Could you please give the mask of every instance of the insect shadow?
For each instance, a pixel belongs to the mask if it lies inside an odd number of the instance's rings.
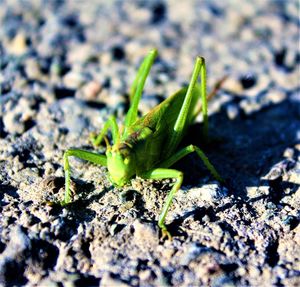
[[[217,146],[208,145],[207,153],[210,155],[215,148],[219,151],[212,154],[212,159],[219,168],[222,175],[226,180],[228,185],[229,190],[234,196],[238,196],[243,199],[247,199],[246,187],[264,185],[264,180],[260,179],[267,174],[274,165],[284,159],[283,154],[286,148],[294,146],[297,142],[297,134],[300,130],[300,118],[299,116],[300,104],[292,101],[288,99],[278,104],[273,104],[249,116],[243,115],[232,121],[228,120],[226,115],[224,109],[219,113],[211,117],[211,127],[213,131],[213,135],[217,140],[212,142]]]
[[[201,124],[195,124],[191,127],[187,136],[192,139],[192,143],[201,147],[212,161],[215,165],[219,167],[220,173],[225,180],[230,194],[237,198],[239,197],[244,201],[248,199],[246,187],[255,186],[269,185],[272,189],[277,191],[275,198],[271,195],[274,200],[278,201],[285,195],[282,193],[278,195],[278,191],[283,189],[288,186],[293,190],[297,190],[298,184],[284,182],[279,179],[274,181],[262,179],[270,170],[274,165],[284,160],[283,153],[288,147],[292,147],[300,140],[296,137],[300,129],[300,104],[288,99],[278,104],[272,104],[250,115],[240,114],[235,120],[229,120],[226,111],[226,106],[234,103],[227,103],[222,107],[220,112],[215,114],[210,117],[210,140],[209,144],[202,142],[200,137],[194,137],[201,128]],[[189,175],[190,184],[198,171],[199,169]],[[202,173],[207,173],[204,169]]]
[[[209,143],[204,143],[199,132],[202,128],[200,123],[192,125],[187,136],[189,142],[201,147],[211,160],[218,168],[222,176],[225,180],[230,195],[234,197],[233,202],[216,208],[216,213],[232,207],[232,205],[242,203],[248,204],[249,211],[255,212],[248,203],[262,199],[262,196],[249,200],[246,187],[270,186],[270,195],[263,196],[269,201],[277,203],[285,196],[294,193],[299,187],[297,183],[283,182],[281,176],[275,180],[268,180],[262,179],[271,169],[274,165],[284,160],[283,154],[286,148],[294,146],[300,140],[296,138],[300,131],[300,103],[288,99],[278,104],[272,104],[250,115],[240,114],[235,120],[229,120],[226,111],[226,106],[233,103],[228,103],[223,106],[220,111],[210,117],[210,138]],[[205,175],[208,174],[198,161],[193,160],[193,153],[187,158],[182,160],[178,165],[183,165],[182,170],[189,170],[188,176],[185,179],[185,184],[199,184],[199,172]],[[190,216],[194,216],[200,211],[197,208],[188,214],[176,219],[176,226]],[[191,161],[199,167],[191,168]],[[288,194],[284,191],[288,186],[291,192]],[[203,216],[207,213],[203,209],[201,213]],[[298,157],[297,153],[294,157]],[[169,225],[173,226],[173,222]]]

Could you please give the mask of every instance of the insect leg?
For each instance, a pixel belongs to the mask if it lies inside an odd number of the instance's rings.
[[[147,77],[149,73],[154,61],[157,54],[157,50],[153,48],[145,58],[139,69],[136,77],[133,83],[130,91],[130,95],[131,105],[125,119],[125,128],[124,133],[126,133],[126,127],[130,126],[136,121],[138,109],[138,106],[142,93],[145,83]]]
[[[189,154],[193,152],[196,152],[197,154],[201,159],[206,167],[217,180],[221,182],[225,182],[224,181],[214,167],[210,162],[207,157],[201,149],[196,146],[192,145],[190,145],[180,150],[172,156],[163,162],[159,164],[161,168],[162,167],[167,168],[171,166],[182,158]]]
[[[201,83],[200,87],[202,102],[202,107],[204,126],[204,133],[206,136],[208,129],[208,119],[207,110],[206,87],[206,72],[205,61],[203,57],[197,57],[192,76],[185,98],[174,126],[174,131],[171,136],[170,145],[170,151],[173,146],[177,146],[179,142],[182,138],[182,135],[185,129],[186,125],[186,121],[188,116],[190,112],[190,107],[193,96],[193,91],[197,83],[199,76],[201,76]]]
[[[107,166],[107,160],[105,155],[102,155],[78,149],[68,149],[64,154],[64,161],[65,181],[65,194],[64,199],[61,203],[61,205],[65,205],[71,202],[70,181],[70,176],[71,170],[68,157],[69,158],[70,156],[74,156],[78,158],[83,159],[90,162],[104,166]]]
[[[161,229],[164,237],[165,236],[171,238],[171,236],[167,229],[165,225],[165,219],[169,208],[172,202],[172,200],[176,193],[179,189],[182,183],[183,179],[183,173],[180,171],[174,169],[158,168],[157,168],[144,173],[140,175],[142,178],[147,179],[157,179],[172,178],[176,178],[176,181],[168,195],[163,207],[163,208],[159,217],[158,225]]]
[[[103,129],[101,131],[97,136],[92,135],[91,134],[90,139],[95,147],[99,146],[105,135],[110,127],[111,127],[112,131],[113,142],[115,143],[119,142],[120,137],[119,132],[119,131],[115,116],[111,115],[107,121],[104,125]]]

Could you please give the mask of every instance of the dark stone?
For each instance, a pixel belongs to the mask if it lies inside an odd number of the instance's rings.
[[[245,75],[240,78],[240,81],[243,87],[243,89],[249,89],[251,88],[256,84],[257,80],[255,76],[253,75]]]
[[[122,46],[117,45],[112,48],[112,55],[114,60],[120,61],[124,59],[126,55],[124,50]]]
[[[153,24],[157,24],[165,20],[167,11],[166,6],[164,3],[157,3],[153,5],[152,10],[152,14],[151,23]]]
[[[74,89],[70,89],[62,87],[56,87],[54,90],[55,95],[57,99],[61,99],[70,97],[74,97],[75,95],[75,91]]]

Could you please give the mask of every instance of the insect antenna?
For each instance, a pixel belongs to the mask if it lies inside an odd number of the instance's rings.
[[[215,85],[213,88],[213,89],[207,96],[207,101],[211,100],[217,93],[222,87],[223,83],[225,82],[228,77],[226,74],[225,76],[220,79]],[[202,105],[200,105],[196,111],[193,117],[193,121],[195,121],[196,117],[202,112]]]

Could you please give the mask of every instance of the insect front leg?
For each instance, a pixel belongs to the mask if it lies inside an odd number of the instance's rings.
[[[69,158],[70,156],[74,156],[81,159],[97,164],[104,166],[107,166],[107,160],[105,155],[102,155],[78,149],[68,149],[64,154],[64,161],[65,181],[65,193],[64,200],[59,204],[64,205],[65,205],[71,202],[70,180],[71,174],[71,170],[69,162]]]
[[[182,183],[183,179],[183,173],[180,171],[173,169],[160,168],[156,168],[156,169],[151,170],[140,175],[142,178],[147,179],[158,179],[173,178],[177,179],[167,197],[160,215],[159,218],[158,225],[161,229],[162,231],[163,237],[167,236],[170,240],[171,239],[171,235],[168,231],[165,225],[165,219],[169,208],[176,193],[179,189]]]
[[[103,128],[99,134],[95,136],[96,135],[91,134],[90,139],[95,147],[99,146],[107,132],[110,127],[112,130],[112,135],[114,144],[115,143],[119,142],[120,137],[119,132],[119,131],[115,116],[113,115],[111,115],[105,124]]]
[[[193,152],[196,152],[197,154],[201,159],[206,167],[217,180],[221,182],[225,182],[224,181],[216,170],[202,150],[198,147],[194,145],[190,145],[180,150],[172,156],[160,164],[161,167],[163,167],[167,168],[171,166],[181,159],[182,158],[189,154]]]

